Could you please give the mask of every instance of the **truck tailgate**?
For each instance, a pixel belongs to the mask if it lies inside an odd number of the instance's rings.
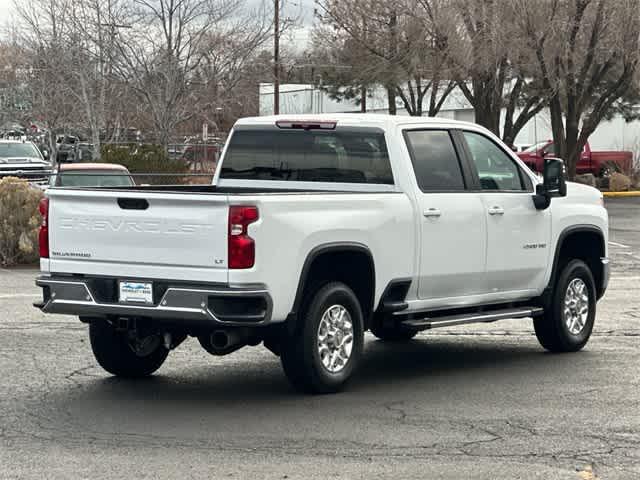
[[[163,192],[80,190],[50,189],[46,194],[50,198],[49,213],[50,272],[137,278],[162,279],[224,283],[228,282],[227,255],[228,200],[225,194],[190,194]]]

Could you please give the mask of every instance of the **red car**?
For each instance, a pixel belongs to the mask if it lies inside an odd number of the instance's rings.
[[[576,167],[576,173],[581,174],[591,173],[597,177],[601,176],[611,169],[615,169],[627,174],[631,171],[633,164],[633,153],[629,151],[592,151],[587,141]],[[542,173],[544,165],[544,158],[555,157],[554,143],[551,139],[534,145],[523,151],[516,154],[534,171]]]

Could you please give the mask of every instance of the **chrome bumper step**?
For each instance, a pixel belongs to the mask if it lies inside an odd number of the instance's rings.
[[[223,287],[217,288],[210,286],[195,287],[169,286],[156,305],[124,303],[102,302],[97,299],[86,280],[62,277],[39,277],[35,284],[45,289],[44,301],[33,304],[46,313],[88,316],[146,317],[154,319],[177,320],[188,320],[210,324],[239,325],[245,326],[249,324],[257,325],[267,323],[270,319],[272,307],[271,299],[266,289],[232,289]],[[264,298],[266,306],[264,314],[259,319],[256,315],[239,316],[224,320],[211,309],[209,303],[209,297],[243,298],[258,297]]]

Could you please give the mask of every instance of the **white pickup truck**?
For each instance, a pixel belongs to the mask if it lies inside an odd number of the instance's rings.
[[[533,173],[498,138],[477,125],[441,119],[364,115],[329,115],[246,118],[237,122],[222,153],[212,185],[105,188],[50,188],[40,208],[44,218],[40,238],[43,301],[36,305],[45,312],[77,315],[89,325],[90,342],[98,363],[111,374],[129,377],[148,376],[160,367],[171,350],[191,335],[209,352],[220,356],[259,342],[280,357],[286,375],[299,390],[332,393],[343,386],[361,360],[365,330],[386,341],[410,340],[420,330],[512,318],[532,318],[536,335],[544,348],[553,352],[577,351],[587,343],[593,328],[597,301],[604,293],[610,276],[607,255],[608,219],[599,190],[565,181],[562,161],[547,159],[543,180]]]

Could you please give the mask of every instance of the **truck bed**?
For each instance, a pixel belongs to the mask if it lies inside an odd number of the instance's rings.
[[[314,194],[337,193],[349,194],[367,192],[383,193],[393,191],[386,186],[378,188],[374,185],[345,185],[337,184],[329,186],[302,185],[307,182],[285,182],[291,185],[286,187],[252,186],[229,186],[194,184],[190,185],[148,185],[124,186],[116,188],[94,187],[64,187],[65,190],[85,190],[129,192],[148,192],[181,193],[187,194],[191,193],[206,194],[241,195],[272,194]],[[61,190],[63,187],[52,187],[52,190]]]
[[[364,192],[343,190],[307,189],[295,184],[292,188],[274,188],[201,185],[145,186],[114,188],[50,188],[46,194],[49,198],[49,229],[50,258],[41,263],[42,269],[53,273],[93,275],[126,278],[166,279],[226,284],[230,281],[228,263],[229,212],[232,205],[253,205],[258,208],[260,217],[249,229],[249,235],[256,239],[260,270],[271,261],[275,248],[280,248],[283,231],[299,232],[295,239],[289,235],[288,248],[303,255],[305,246],[294,242],[308,241],[307,235],[312,228],[317,228],[320,235],[327,235],[339,227],[345,240],[370,244],[370,230],[397,222],[398,211],[407,211],[407,218],[413,214],[405,194],[388,190]],[[261,281],[261,275],[252,269],[235,273],[237,283],[244,274]],[[275,272],[279,267],[269,265]]]

